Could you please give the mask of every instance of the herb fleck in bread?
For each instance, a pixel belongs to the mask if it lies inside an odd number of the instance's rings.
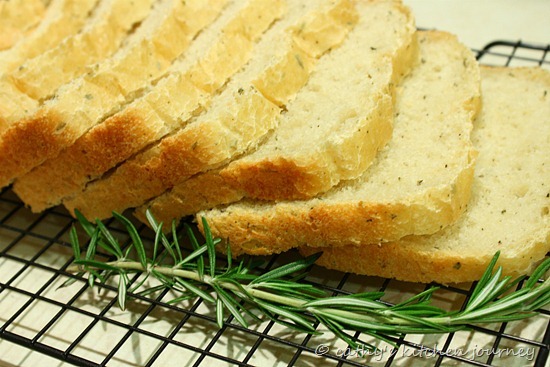
[[[192,40],[200,30],[209,24],[219,15],[226,1],[222,0],[205,2],[200,0],[188,0],[184,2],[173,0],[162,0],[151,14],[129,38],[124,46],[110,58],[95,66],[91,72],[61,87],[53,98],[49,100],[30,117],[15,123],[0,136],[0,159],[3,163],[3,169],[0,173],[0,187],[7,185],[15,178],[27,172],[47,159],[55,156],[64,148],[70,145],[86,131],[110,115],[114,114],[125,104],[136,98],[148,88],[150,83],[162,76],[177,56],[187,49]]]
[[[471,201],[468,209],[458,222],[431,236],[410,236],[396,242],[380,244],[361,244],[336,248],[326,248],[317,263],[332,269],[419,282],[457,283],[479,279],[495,252],[500,251],[498,264],[502,266],[506,274],[514,276],[528,274],[550,249],[550,92],[550,71],[534,68],[525,68],[481,67],[483,107],[472,134],[474,145],[479,150]],[[307,255],[321,250],[304,246],[300,251]]]
[[[199,34],[181,59],[174,63],[165,77],[156,83],[150,91],[127,106],[116,114],[94,127],[56,157],[45,162],[14,182],[14,191],[35,211],[40,211],[49,206],[59,204],[63,198],[69,198],[83,190],[87,182],[98,178],[108,170],[186,123],[192,117],[208,106],[213,94],[223,86],[229,78],[247,62],[251,55],[256,41],[285,10],[285,1],[248,0],[244,1],[234,1],[225,8],[221,16]]]
[[[420,35],[420,62],[399,88],[393,138],[379,154],[373,165],[358,179],[344,182],[317,198],[303,201],[283,201],[275,203],[247,200],[235,204],[198,213],[197,218],[207,218],[214,235],[230,242],[233,253],[268,254],[307,244],[314,247],[330,246],[335,247],[353,243],[375,243],[395,240],[407,235],[433,233],[455,221],[466,207],[469,197],[474,166],[474,152],[470,139],[473,119],[480,106],[479,69],[471,52],[457,41],[455,37],[443,32],[427,32]]]
[[[274,25],[262,38],[254,50],[254,56],[242,71],[232,77],[222,92],[214,99],[206,112],[188,122],[184,127],[138,155],[126,161],[103,179],[90,183],[82,194],[63,203],[72,212],[76,207],[88,217],[109,217],[113,209],[119,211],[141,204],[151,197],[158,195],[179,181],[199,171],[215,167],[256,146],[274,126],[283,107],[308,80],[317,58],[342,43],[350,29],[354,26],[357,16],[352,2],[345,0],[313,2],[290,1],[288,15]],[[110,192],[122,184],[126,189],[114,201]],[[324,38],[327,32],[333,36]]]

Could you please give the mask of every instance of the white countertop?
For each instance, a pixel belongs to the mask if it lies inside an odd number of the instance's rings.
[[[417,26],[421,28],[444,30],[456,34],[461,41],[470,48],[478,49],[495,40],[522,41],[546,45],[550,44],[550,0],[545,0],[403,0],[404,3],[410,7],[415,15]]]

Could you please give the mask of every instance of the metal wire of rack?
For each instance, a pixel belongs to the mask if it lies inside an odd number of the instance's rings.
[[[31,214],[9,188],[0,192],[0,366],[28,365],[129,366],[282,366],[442,366],[466,365],[477,366],[548,366],[550,350],[550,310],[541,310],[540,315],[527,320],[498,324],[450,334],[421,336],[408,335],[394,341],[398,347],[378,342],[379,352],[372,354],[346,349],[345,345],[327,335],[313,337],[292,332],[269,320],[244,329],[229,316],[220,330],[216,327],[214,311],[199,300],[170,304],[170,292],[166,290],[145,296],[135,294],[126,311],[120,311],[116,304],[116,285],[102,284],[99,292],[89,290],[85,281],[79,278],[71,287],[57,288],[73,275],[65,271],[73,260],[68,233],[73,223],[72,217],[62,208],[55,208],[41,214]],[[392,302],[425,289],[425,285],[371,277],[362,277],[314,267],[306,280],[336,294],[377,290],[386,292],[385,301]],[[550,69],[550,45],[542,46],[518,42],[495,41],[476,53],[481,63],[490,65],[529,66],[538,65]],[[439,307],[459,308],[464,304],[473,288],[469,283],[455,286],[442,286],[435,299]],[[297,256],[293,252],[268,258],[264,270]],[[115,221],[108,221],[107,226],[120,234],[120,241],[130,241]],[[144,236],[151,238],[153,234],[142,224],[139,229]],[[137,274],[130,282],[138,282]]]

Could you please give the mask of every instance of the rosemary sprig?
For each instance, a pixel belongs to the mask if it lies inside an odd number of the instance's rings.
[[[248,327],[248,318],[260,320],[250,307],[269,319],[301,332],[319,334],[314,325],[318,322],[352,347],[376,348],[354,338],[343,330],[357,331],[391,343],[388,337],[412,333],[428,334],[453,332],[472,325],[517,320],[536,315],[536,310],[550,304],[550,279],[538,282],[550,268],[550,258],[542,262],[520,290],[508,292],[524,278],[501,277],[502,269],[495,267],[499,254],[495,255],[462,311],[449,312],[431,305],[431,297],[438,287],[433,287],[396,305],[389,305],[379,301],[385,293],[373,292],[331,297],[324,291],[298,280],[305,276],[320,254],[314,255],[274,269],[261,275],[252,274],[253,265],[241,261],[234,265],[229,245],[227,249],[227,265],[219,267],[216,262],[216,246],[221,241],[213,238],[204,218],[205,242],[201,246],[188,225],[185,230],[194,250],[184,257],[173,224],[171,241],[162,230],[162,223],[158,224],[151,214],[147,213],[150,226],[155,232],[152,257],[147,259],[145,246],[136,228],[128,219],[117,213],[113,216],[124,225],[132,241],[125,252],[115,238],[101,222],[91,223],[77,212],[76,217],[90,238],[87,250],[83,254],[74,227],[70,235],[75,258],[74,264],[66,270],[81,275],[87,273],[90,288],[98,281],[103,282],[112,275],[118,275],[118,304],[124,310],[128,294],[136,291],[150,275],[161,282],[161,286],[143,290],[140,294],[148,294],[163,288],[169,288],[181,294],[171,303],[197,297],[215,306],[217,323],[221,327],[227,311],[244,327]],[[106,262],[97,260],[96,251],[98,246],[117,260]],[[129,289],[129,274],[145,273],[144,279]],[[128,257],[132,252],[137,254],[137,260]],[[75,282],[73,277],[66,284]],[[165,251],[159,251],[161,245]]]

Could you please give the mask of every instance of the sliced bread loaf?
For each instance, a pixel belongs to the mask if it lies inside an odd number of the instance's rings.
[[[64,39],[69,36],[78,32],[84,24],[92,11],[99,0],[82,0],[77,2],[73,0],[52,0],[48,7],[40,24],[30,33],[9,49],[0,52],[0,75],[10,73],[26,61],[50,49],[55,47]],[[3,5],[9,2],[2,2]]]
[[[47,161],[15,181],[14,190],[33,211],[40,211],[50,206],[59,204],[62,199],[71,197],[83,190],[87,182],[98,178],[108,170],[184,124],[206,107],[215,92],[249,60],[255,43],[261,35],[285,10],[285,1],[248,0],[244,1],[232,1],[219,18],[201,32],[182,58],[171,67],[168,75],[156,83],[150,92],[139,98],[111,117],[94,127],[56,157]]]
[[[9,1],[0,1],[0,50],[8,49],[22,39],[34,28],[38,25],[43,18],[48,2],[44,0],[13,0]]]
[[[255,48],[253,56],[245,68],[231,79],[222,92],[214,98],[206,112],[188,122],[184,127],[133,158],[126,161],[105,177],[88,185],[83,193],[63,203],[72,212],[76,207],[88,217],[109,217],[113,209],[119,211],[141,204],[150,197],[158,195],[171,186],[198,171],[214,167],[255,146],[274,126],[283,107],[308,80],[316,60],[329,50],[341,44],[356,21],[356,12],[352,2],[347,0],[314,2],[297,0],[289,2],[289,12],[265,34]],[[112,189],[125,187],[116,197],[111,196]]]
[[[480,105],[479,70],[472,53],[448,33],[429,32],[419,35],[421,61],[399,88],[393,138],[379,154],[373,165],[358,179],[343,182],[328,192],[313,199],[300,201],[284,201],[273,203],[249,200],[199,213],[197,218],[206,217],[214,235],[230,242],[233,253],[268,254],[307,244],[314,247],[391,241],[412,234],[426,234],[433,233],[455,221],[466,207],[469,197],[474,167],[474,152],[470,139],[472,121]]]
[[[550,71],[534,68],[499,68],[481,67],[483,107],[475,126],[472,137],[475,146],[479,151],[471,201],[465,214],[458,222],[431,236],[410,236],[395,242],[379,244],[361,244],[336,248],[325,247],[317,263],[332,269],[418,282],[456,283],[479,279],[495,253],[500,250],[498,265],[503,266],[504,273],[513,276],[528,274],[550,249]],[[300,251],[307,255],[320,251],[315,248],[303,247]]]
[[[5,127],[9,127],[8,122],[13,122],[26,117],[40,105],[41,101],[50,98],[60,86],[85,73],[91,65],[111,55],[119,46],[136,24],[140,22],[150,13],[153,0],[144,0],[136,2],[129,2],[125,0],[102,0],[84,27],[81,31],[68,37],[56,47],[27,61],[11,73],[4,76],[0,82],[0,109]]]
[[[125,104],[136,98],[147,90],[149,83],[163,75],[176,57],[186,50],[198,32],[213,21],[218,16],[227,0],[208,1],[194,0],[181,1],[173,0],[162,0],[151,14],[127,40],[124,46],[112,57],[97,65],[87,74],[61,87],[53,98],[49,100],[30,117],[12,124],[0,137],[0,159],[3,163],[3,168],[0,172],[0,187],[7,185],[15,178],[27,172],[47,159],[55,156],[93,126],[116,112]]]
[[[246,196],[280,200],[309,197],[327,190],[341,180],[354,178],[362,173],[372,162],[377,152],[391,136],[393,116],[393,88],[416,60],[417,50],[414,22],[408,11],[385,1],[360,5],[361,19],[344,45],[330,54],[320,62],[311,80],[288,105],[275,130],[255,152],[234,160],[219,172],[215,171],[197,175],[184,181],[138,210],[142,215],[147,208],[164,221],[168,221],[222,204],[226,204]]]

